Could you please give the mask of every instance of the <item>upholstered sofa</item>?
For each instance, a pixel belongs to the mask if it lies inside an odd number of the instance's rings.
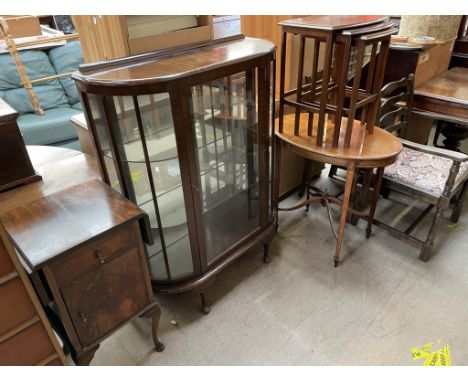
[[[69,121],[72,116],[82,111],[76,87],[73,80],[66,77],[39,82],[32,85],[45,115],[36,115],[26,91],[21,85],[21,80],[10,53],[0,54],[0,97],[20,113],[17,122],[26,143],[30,145],[50,145],[80,149],[74,125]],[[53,48],[45,51],[39,50],[20,51],[20,57],[26,72],[31,80],[75,70],[83,63],[82,52],[78,41],[72,41],[63,46]]]

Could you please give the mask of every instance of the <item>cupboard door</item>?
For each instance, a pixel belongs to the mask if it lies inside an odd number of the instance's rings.
[[[197,161],[198,183],[202,216],[202,230],[204,234],[204,248],[208,267],[260,227],[260,206],[259,147],[258,110],[256,100],[256,70],[252,69],[192,87],[191,92],[191,110]]]
[[[88,346],[114,329],[142,309],[149,301],[138,248],[133,248],[126,253],[77,279],[61,288],[62,295],[82,346]]]

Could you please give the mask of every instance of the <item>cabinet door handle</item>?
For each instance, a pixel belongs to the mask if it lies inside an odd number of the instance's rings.
[[[87,318],[84,314],[80,312],[79,315],[79,316],[83,323],[87,322]]]
[[[95,254],[95,256],[99,261],[102,264],[104,264],[105,261],[103,257],[102,258],[102,253],[98,250],[96,250],[94,254]]]

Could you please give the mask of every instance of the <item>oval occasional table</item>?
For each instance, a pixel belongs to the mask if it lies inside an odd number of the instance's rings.
[[[336,234],[331,223],[336,240],[336,247],[334,259],[335,268],[340,262],[340,251],[343,239],[347,214],[351,213],[367,221],[367,237],[369,237],[385,166],[394,163],[403,146],[397,137],[375,126],[373,134],[365,134],[365,126],[355,119],[349,149],[341,146],[333,147],[332,143],[333,135],[333,125],[329,119],[326,125],[324,146],[316,146],[316,134],[308,135],[307,130],[308,113],[301,113],[300,131],[298,135],[294,134],[295,114],[289,114],[284,116],[283,132],[275,131],[276,140],[275,149],[276,170],[278,168],[281,158],[280,152],[283,148],[291,151],[305,158],[346,168],[347,172],[343,200],[328,195],[315,187],[308,185],[307,196],[306,200],[292,207],[286,208],[278,208],[279,211],[289,211],[313,204],[321,204],[326,206],[330,215],[329,203],[341,205],[342,209],[338,233]],[[358,211],[349,207],[350,198],[357,169],[372,169],[378,168],[371,203],[368,212]],[[344,138],[343,130],[339,140]],[[343,123],[348,122],[343,117]],[[317,131],[316,125],[312,130]]]

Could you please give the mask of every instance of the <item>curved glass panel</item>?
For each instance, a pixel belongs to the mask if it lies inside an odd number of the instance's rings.
[[[167,281],[176,280],[190,275],[194,272],[188,234],[187,221],[177,148],[169,97],[167,93],[162,94],[135,96],[94,97],[92,104],[92,112],[98,133],[105,165],[109,175],[111,185],[124,194],[148,214],[154,243],[147,246],[151,276],[157,281]],[[112,135],[106,129],[106,125],[111,127]],[[122,174],[119,180],[118,173]]]

